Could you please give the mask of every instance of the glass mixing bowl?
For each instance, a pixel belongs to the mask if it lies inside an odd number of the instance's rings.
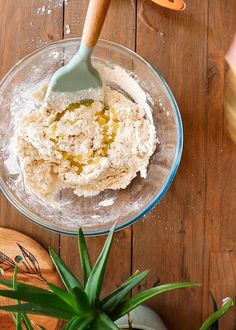
[[[86,235],[97,235],[106,233],[113,222],[117,220],[117,229],[121,229],[135,222],[149,212],[161,199],[169,188],[177,170],[181,157],[183,142],[182,122],[176,102],[169,88],[159,72],[141,57],[132,51],[120,45],[106,41],[99,41],[94,51],[93,58],[94,63],[100,62],[108,66],[118,65],[124,68],[139,84],[147,95],[147,100],[152,111],[153,121],[157,131],[159,143],[154,154],[151,158],[148,168],[148,175],[145,180],[138,175],[126,189],[104,191],[97,196],[88,198],[78,197],[71,192],[61,193],[60,201],[53,207],[45,204],[34,195],[26,192],[22,175],[18,162],[16,149],[14,145],[14,133],[19,119],[32,105],[32,93],[44,83],[49,81],[55,70],[68,61],[78,49],[80,42],[80,38],[59,41],[35,51],[16,64],[3,79],[0,84],[0,164],[1,168],[0,179],[0,185],[2,192],[15,208],[32,221],[48,229],[62,233],[75,235],[79,226],[83,228]]]

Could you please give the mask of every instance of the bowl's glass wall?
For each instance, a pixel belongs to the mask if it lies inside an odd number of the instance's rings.
[[[0,86],[0,136],[1,188],[4,194],[19,211],[32,220],[48,228],[62,232],[72,234],[76,233],[78,226],[82,226],[85,232],[90,235],[102,233],[108,230],[112,222],[117,221],[120,229],[142,216],[156,204],[167,190],[173,178],[179,164],[182,148],[182,127],[178,109],[171,93],[162,78],[148,63],[131,51],[121,46],[104,41],[99,42],[94,53],[94,62],[103,62],[107,65],[112,64],[117,64],[132,72],[136,75],[140,85],[150,97],[150,105],[153,111],[153,118],[158,134],[160,144],[151,159],[148,169],[148,179],[141,179],[138,175],[125,190],[119,190],[115,191],[109,190],[90,198],[77,197],[70,191],[63,192],[56,208],[45,205],[38,199],[25,191],[21,173],[17,173],[17,166],[11,164],[7,150],[16,127],[15,122],[15,116],[21,117],[25,108],[25,104],[30,104],[31,93],[41,85],[43,81],[49,81],[51,76],[59,66],[67,62],[78,49],[80,40],[74,39],[59,42],[45,47],[35,52],[16,65],[3,80]]]

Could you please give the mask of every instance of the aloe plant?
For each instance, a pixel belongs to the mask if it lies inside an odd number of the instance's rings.
[[[26,314],[24,313],[17,312],[16,315],[12,312],[10,312],[11,315],[16,326],[16,330],[23,330],[22,323],[23,323],[26,329],[29,330],[34,330],[34,328],[31,323],[31,322]],[[17,285],[18,285],[17,281],[18,265],[16,265],[14,270],[13,277],[13,290],[17,290]],[[42,326],[38,325],[38,330],[45,330]],[[19,306],[21,303],[18,299],[17,302]]]
[[[219,328],[219,320],[234,306],[232,298],[228,297],[224,299],[223,298],[223,303],[221,307],[218,309],[214,296],[209,292],[212,302],[213,308],[213,312],[205,321],[201,327],[200,330],[218,330]]]
[[[25,314],[35,314],[47,316],[67,321],[66,330],[79,330],[86,329],[95,330],[118,329],[115,323],[115,321],[149,299],[163,293],[180,288],[195,287],[201,284],[189,282],[166,284],[151,288],[130,297],[130,291],[136,286],[147,276],[149,271],[136,272],[119,287],[104,298],[100,300],[100,294],[115,229],[115,224],[111,229],[100,255],[93,268],[92,267],[88,251],[82,230],[80,229],[78,235],[78,242],[83,279],[83,284],[75,277],[56,253],[51,249],[49,249],[50,256],[65,287],[65,291],[51,283],[47,283],[49,290],[46,290],[22,283],[16,281],[17,269],[13,281],[1,279],[0,283],[8,288],[8,290],[0,290],[0,296],[7,297],[18,301],[17,304],[9,306],[0,306],[0,309],[11,313],[16,323],[17,329],[22,329],[21,324],[21,320],[28,330],[32,329],[28,318]]]

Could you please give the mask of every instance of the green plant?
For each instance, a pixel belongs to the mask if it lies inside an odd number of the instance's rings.
[[[23,323],[26,329],[29,330],[34,330],[33,326],[32,326],[31,322],[28,317],[25,313],[17,312],[16,315],[12,312],[10,312],[11,315],[16,326],[16,330],[23,330],[22,323]],[[17,282],[18,265],[16,265],[14,270],[13,279],[13,290],[17,290],[18,283]],[[39,330],[46,330],[41,326],[39,324],[38,329]],[[21,305],[21,303],[18,299],[17,301],[18,305]]]
[[[219,326],[219,321],[233,306],[233,300],[229,297],[223,299],[223,303],[221,307],[218,309],[216,302],[211,292],[209,293],[212,300],[213,310],[213,312],[207,319],[203,324],[200,329],[201,330],[218,330]]]
[[[151,288],[130,297],[131,290],[141,282],[147,275],[149,271],[139,272],[135,272],[128,280],[102,300],[100,298],[100,294],[109,254],[115,228],[115,224],[111,229],[100,255],[92,268],[86,244],[82,230],[79,230],[78,239],[79,251],[83,277],[83,284],[75,277],[55,252],[49,248],[50,255],[67,291],[65,291],[51,283],[47,283],[50,291],[22,283],[16,282],[16,272],[13,281],[0,279],[0,283],[12,290],[0,290],[0,296],[18,300],[17,305],[5,306],[1,306],[0,309],[11,312],[18,327],[17,329],[21,329],[20,320],[22,319],[27,329],[31,330],[30,323],[25,322],[24,317],[28,321],[26,314],[35,314],[48,316],[67,321],[66,330],[80,330],[84,329],[105,330],[119,329],[114,322],[118,319],[149,299],[159,294],[180,288],[194,287],[201,285],[197,283],[178,283],[166,284]]]

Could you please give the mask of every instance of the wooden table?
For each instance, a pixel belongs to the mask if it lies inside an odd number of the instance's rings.
[[[184,151],[180,168],[170,190],[160,204],[144,219],[133,226],[116,234],[105,285],[105,292],[118,285],[137,269],[152,269],[150,276],[138,289],[150,288],[158,282],[183,281],[198,281],[203,283],[202,289],[184,290],[167,294],[148,302],[162,317],[170,330],[198,330],[202,321],[211,310],[208,297],[208,289],[212,291],[220,305],[222,298],[228,296],[234,297],[236,293],[236,179],[235,175],[236,161],[236,147],[227,136],[224,124],[223,95],[225,66],[224,55],[236,30],[236,9],[235,0],[187,0],[187,9],[183,12],[174,12],[162,8],[154,4],[149,0],[112,0],[110,11],[103,30],[102,37],[119,43],[135,50],[161,71],[174,93],[180,108],[184,127]],[[81,35],[88,0],[67,0],[67,5],[60,6],[62,1],[36,0],[0,0],[0,73],[1,77],[20,59],[36,48],[59,39]],[[76,273],[80,273],[77,260],[77,244],[76,239],[47,231],[27,221],[1,196],[0,226],[16,229],[36,239],[46,247],[50,245],[60,251],[61,256]],[[235,309],[222,319],[220,329],[231,330],[236,327]],[[95,259],[106,237],[89,238],[89,246]],[[39,11],[45,5],[46,11]]]

